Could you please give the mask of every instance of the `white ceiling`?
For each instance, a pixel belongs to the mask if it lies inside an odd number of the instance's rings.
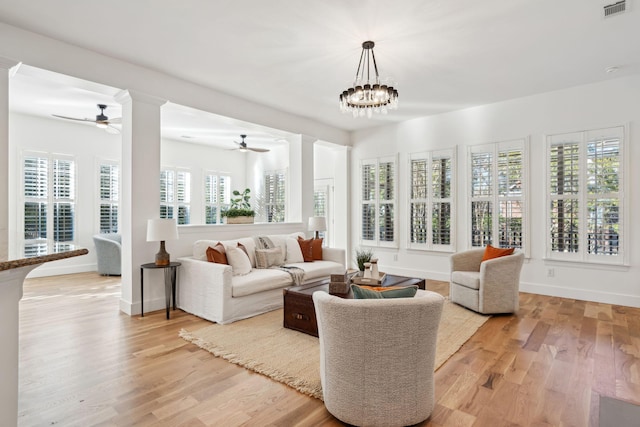
[[[144,0],[112,0],[102,3],[67,0],[34,0],[24,1],[0,0],[0,21],[228,93],[347,130],[355,130],[604,80],[640,72],[640,11],[636,10],[636,0],[627,0],[628,11],[618,16],[603,18],[603,6],[616,0],[400,0],[392,1],[351,0],[216,0]],[[373,119],[355,118],[338,112],[338,94],[352,83],[361,50],[361,42],[373,39],[380,74],[395,79],[400,96],[399,109]],[[98,113],[94,107],[97,98],[83,89],[59,83],[58,89],[47,83],[28,82],[24,89],[36,87],[39,98],[21,107],[34,108],[41,103],[49,113],[89,117]],[[162,124],[173,127],[174,136],[203,130],[201,124],[186,121],[191,112],[176,107],[176,121]],[[231,124],[228,133],[235,136],[245,124]],[[283,137],[261,129],[267,139]],[[619,67],[616,73],[604,72],[610,66]],[[118,113],[116,105],[107,112]],[[37,79],[26,72],[25,79]],[[105,98],[112,96],[107,88]]]

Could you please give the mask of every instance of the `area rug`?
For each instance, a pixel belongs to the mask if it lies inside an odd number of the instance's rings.
[[[264,375],[283,383],[301,392],[322,400],[322,392],[319,373],[319,344],[317,338],[303,333],[283,328],[283,310],[281,309],[227,325],[214,324],[192,332],[182,329],[179,335],[184,339],[228,361]],[[460,348],[490,317],[477,314],[450,302],[447,298],[445,302],[437,340],[435,366],[436,370]]]

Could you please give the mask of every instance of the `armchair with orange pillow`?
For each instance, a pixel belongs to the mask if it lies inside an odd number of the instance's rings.
[[[451,271],[450,284],[450,297],[451,301],[475,311],[483,314],[514,313],[519,309],[519,290],[520,274],[524,259],[524,253],[518,249],[510,248],[496,248],[489,245],[485,248],[473,249],[456,253],[450,256]]]

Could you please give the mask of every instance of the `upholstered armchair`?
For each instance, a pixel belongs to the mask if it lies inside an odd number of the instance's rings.
[[[100,234],[93,236],[96,252],[98,273],[102,275],[121,275],[121,234]]]
[[[450,297],[451,301],[483,314],[507,313],[517,312],[519,306],[519,288],[520,274],[524,258],[524,253],[516,249],[513,254],[482,261],[486,249],[480,248],[461,252],[451,255]]]
[[[314,292],[313,297],[317,319],[320,345],[320,373],[324,403],[329,412],[345,423],[362,426],[402,426],[416,424],[428,418],[434,407],[434,366],[437,334],[443,306],[444,298],[437,293],[419,290],[414,298],[367,299],[344,299],[322,292]]]

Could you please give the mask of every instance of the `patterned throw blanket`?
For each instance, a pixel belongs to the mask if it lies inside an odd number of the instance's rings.
[[[286,272],[291,276],[293,283],[297,286],[301,285],[304,281],[305,274],[304,270],[298,267],[292,266],[281,265],[275,266],[269,268],[279,269]],[[277,247],[268,236],[255,236],[254,239],[256,245],[256,249],[272,249]]]

